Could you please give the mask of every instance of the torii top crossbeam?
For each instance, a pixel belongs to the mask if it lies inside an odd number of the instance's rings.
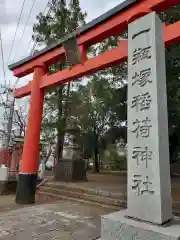
[[[86,50],[89,46],[101,41],[110,36],[116,35],[122,32],[126,29],[129,22],[153,11],[159,12],[165,10],[174,5],[180,3],[180,0],[126,0],[126,1],[79,29],[73,33],[60,40],[58,44],[48,48],[46,48],[37,54],[26,58],[9,66],[9,70],[13,70],[13,75],[20,78],[33,72],[35,67],[40,64],[47,66],[56,62],[65,57],[64,47],[62,46],[63,42],[69,39],[76,34],[78,43],[83,59],[83,64],[79,64],[75,66],[70,70],[66,69],[51,75],[44,75],[40,82],[40,88],[44,89],[50,86],[59,84],[63,81],[69,81],[107,67],[110,65],[122,62],[127,58],[127,41],[121,41],[119,47],[108,52],[102,54],[92,59],[87,59]],[[180,29],[180,21],[165,27],[165,42],[167,47],[170,44],[179,42],[180,36],[178,29]],[[15,94],[16,99],[30,94],[31,90],[30,83],[23,88],[16,89]]]
[[[159,12],[166,10],[170,7],[179,3],[180,3],[180,0],[126,0],[126,1],[73,33],[60,40],[59,44],[46,49],[35,55],[22,60],[9,66],[9,69],[13,71],[14,76],[20,78],[34,72],[33,80],[27,85],[21,88],[15,89],[15,97],[20,98],[24,96],[31,95],[30,107],[29,111],[27,129],[24,145],[21,165],[16,196],[16,202],[21,204],[34,202],[36,185],[37,173],[39,158],[39,145],[41,125],[44,97],[44,93],[47,88],[78,78],[97,71],[114,64],[120,63],[126,60],[128,51],[128,47],[127,40],[120,40],[118,47],[90,59],[87,56],[87,48],[96,43],[100,42],[108,37],[118,35],[126,29],[129,23],[153,11]],[[65,52],[64,43],[76,36],[81,62],[82,63],[73,65],[71,69],[67,68],[50,75],[47,73],[48,66],[65,58]],[[180,41],[180,21],[165,27],[165,33],[164,40],[166,46]]]

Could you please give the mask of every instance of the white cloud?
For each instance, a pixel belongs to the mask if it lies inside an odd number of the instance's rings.
[[[84,0],[82,0],[80,1],[82,9],[86,11],[88,15],[87,17],[87,21],[90,21],[97,17],[98,17],[109,10],[116,6],[122,2],[126,1],[124,0],[115,0],[111,1],[107,0],[88,0],[90,1]]]
[[[47,4],[48,0],[36,0],[34,7],[23,37],[22,41],[20,43],[19,41],[22,35],[29,12],[32,5],[33,0],[26,0],[25,3],[17,33],[11,57],[9,62],[7,62],[16,29],[23,1],[24,0],[0,0],[1,4],[0,9],[0,26],[2,33],[3,47],[4,53],[4,57],[6,68],[6,77],[8,82],[10,79],[12,86],[16,79],[16,78],[12,76],[12,72],[8,71],[8,64],[14,61],[20,60],[22,58],[27,56],[29,51],[28,44],[30,42],[32,34],[32,26],[36,21],[36,17],[40,12],[44,10]],[[0,83],[3,83],[3,78],[2,71],[0,71]],[[0,66],[2,66],[2,62],[0,60]],[[22,78],[20,82],[24,82]],[[32,47],[32,43],[31,45],[29,47]],[[24,85],[24,83],[21,84]]]

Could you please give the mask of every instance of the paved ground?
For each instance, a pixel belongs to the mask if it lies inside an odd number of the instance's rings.
[[[18,209],[27,207],[27,205],[19,205],[15,203],[15,196],[13,193],[12,195],[8,195],[2,196],[1,194],[0,199],[0,213]],[[36,205],[41,205],[47,203],[47,200],[42,198],[36,198]],[[53,199],[48,199],[48,203],[51,203],[55,202]]]
[[[14,200],[15,196],[14,195],[0,196],[0,239],[7,240],[31,240],[29,239],[38,240],[88,240],[97,239],[100,235],[100,216],[113,211],[111,210],[93,206],[89,206],[71,202],[54,202],[46,205],[41,199],[37,199],[35,206],[26,207],[15,204]],[[126,187],[126,177],[121,176],[99,175],[89,174],[89,182],[83,183],[71,183],[71,184],[89,188],[100,189],[115,192],[125,191]],[[172,180],[172,191],[174,200],[179,201],[180,199],[180,178]]]
[[[100,215],[106,214],[112,211],[96,207],[84,206],[77,203],[67,202],[55,202],[57,203],[39,205],[28,207],[21,207],[18,209],[2,213],[1,212],[0,219],[0,239],[7,240],[25,240],[23,239],[30,240],[30,239],[37,240],[73,240],[88,240],[97,239],[100,235]],[[12,195],[10,199],[7,195],[6,197],[1,197],[1,199],[7,200],[12,203]]]
[[[8,195],[6,196],[0,196],[0,239],[7,240],[19,240],[23,239],[30,240],[28,239],[39,240],[51,240],[73,240],[91,240],[97,239],[100,235],[100,216],[108,213],[113,211],[111,210],[93,206],[89,206],[76,203],[68,202],[55,202],[49,204],[45,204],[43,199],[36,198],[36,205],[28,207],[15,204],[15,195]],[[93,175],[89,174],[91,175],[89,183],[78,183],[85,187],[94,187],[94,189],[96,185],[97,189],[101,187],[106,189],[104,182],[108,181],[108,186],[113,188],[114,183],[117,179],[111,176],[103,177],[103,175],[99,175],[97,179],[97,175]],[[98,180],[98,186],[97,184],[96,180]],[[115,189],[118,187],[116,184]]]

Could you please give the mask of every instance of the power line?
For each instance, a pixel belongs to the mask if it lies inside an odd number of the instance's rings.
[[[20,22],[21,18],[25,3],[26,0],[23,0],[23,4],[22,5],[21,10],[18,21],[15,33],[12,44],[8,58],[8,62],[7,60],[8,64],[11,56],[11,55],[14,45],[16,37]]]
[[[50,5],[47,15],[47,16],[51,13],[52,7],[56,4],[57,0],[52,0],[52,2],[48,1],[48,3],[46,5],[44,10],[42,14],[44,15],[49,5]],[[35,41],[32,48],[30,53],[29,55],[33,54],[34,51],[37,44],[37,41]],[[35,0],[34,1],[31,8],[28,18],[30,18],[31,13],[35,2]],[[14,89],[17,84],[19,80],[19,78],[17,78],[15,83],[14,85]],[[32,41],[32,37],[28,45],[28,49]],[[24,29],[23,33],[25,31]],[[27,21],[28,23],[28,20]]]
[[[33,46],[29,55],[30,55],[34,52],[37,42],[38,41],[35,41]],[[18,78],[16,78],[16,81],[13,88],[14,90],[15,88],[18,83],[20,79]],[[49,5],[49,0],[43,12],[43,14],[44,14]],[[35,2],[35,0],[34,1],[32,5],[32,7],[30,11],[31,13]],[[32,37],[28,45],[28,49],[32,41]],[[30,13],[29,15],[31,15]]]
[[[37,41],[35,41],[31,51],[30,54],[31,56],[32,52],[32,50],[33,52],[37,44]],[[43,16],[46,11],[50,3],[49,0],[47,4],[48,5],[46,5],[44,10],[42,14],[43,14]],[[28,44],[28,50],[29,48],[29,47],[31,44],[33,40],[32,38],[31,38]]]
[[[1,52],[2,66],[4,81],[5,87],[6,85],[6,79],[5,66],[4,57],[3,48],[3,44],[1,30],[0,28],[0,38]]]
[[[21,36],[19,42],[17,49],[18,49],[19,46],[21,42],[23,37],[28,23],[32,13],[33,7],[34,9],[34,5],[36,0],[33,0],[31,8],[29,12],[29,14],[25,25]],[[17,54],[17,50],[13,59],[13,62]]]
[[[51,14],[52,8],[55,4],[56,4],[57,0],[50,0],[52,1],[48,1],[47,5],[46,5],[44,10],[42,14],[43,15],[44,15],[48,7],[49,7],[49,9],[46,16],[49,16]],[[30,50],[30,55],[32,55],[34,51],[37,44],[37,40],[36,39],[33,45],[31,52]],[[30,41],[29,40],[28,48],[29,50],[29,47],[31,44],[33,40],[32,41],[32,37]]]
[[[6,142],[7,147],[8,147],[10,140],[11,133],[12,127],[12,121],[14,109],[15,99],[13,99],[13,103],[11,108],[11,112],[9,116],[8,127],[8,133],[7,144]],[[23,3],[20,15],[17,26],[15,34],[13,41],[13,42],[10,53],[8,59],[8,63],[11,55],[15,40],[21,17],[25,2],[25,0],[23,2]],[[23,32],[21,36],[20,41],[21,41],[25,31],[27,25],[32,12],[32,10],[34,6],[35,0],[34,0],[29,14],[28,17],[27,21],[23,30]],[[51,5],[47,14],[48,15],[50,14],[52,9],[50,8],[54,6],[57,0],[52,0],[52,1]],[[35,42],[32,49],[30,54],[34,52],[37,42],[36,40]],[[43,14],[44,14],[48,6],[49,6],[49,1],[45,8]],[[15,84],[14,88],[15,88],[19,80],[19,78],[17,78]],[[29,46],[31,42],[30,42],[28,46]]]

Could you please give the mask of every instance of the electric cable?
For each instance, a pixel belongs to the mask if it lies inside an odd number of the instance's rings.
[[[26,23],[26,26],[28,22],[32,12],[34,5],[36,0],[34,0],[29,14],[28,19]],[[19,78],[17,78],[14,85],[13,89],[15,89],[16,86],[19,81]],[[43,13],[44,14],[49,5],[49,0],[47,4],[48,5],[46,5],[44,10]],[[31,52],[34,51],[34,50],[36,46],[37,42],[35,42],[31,51]],[[32,37],[28,45],[28,49],[32,41]],[[23,9],[24,7],[25,0],[24,0],[23,5]],[[23,31],[24,33],[25,29],[25,27]],[[21,34],[24,35],[24,34],[25,33]],[[31,55],[31,54],[32,53],[28,54]],[[21,14],[22,16],[22,13]]]
[[[9,62],[11,55],[14,45],[16,37],[20,22],[22,14],[26,0],[23,0],[23,1],[20,14],[18,19],[18,23],[17,24],[16,29],[13,40],[11,48],[9,54],[7,63],[9,63]]]
[[[33,0],[31,8],[29,12],[29,14],[25,25],[20,38],[17,49],[18,50],[23,37],[27,26],[32,13],[32,11],[34,7],[36,0]],[[15,54],[15,55],[12,61],[13,62],[16,57],[17,53],[17,50]]]
[[[30,56],[32,54],[32,50],[33,52],[37,44],[37,41],[35,40],[34,44],[31,51],[30,52]],[[49,5],[49,0],[47,4],[48,5],[46,5],[44,10],[42,14],[43,14],[43,16],[46,11]],[[28,44],[28,50],[29,48],[29,47],[31,44],[33,40],[32,37],[31,38]]]
[[[51,7],[52,7],[56,4],[57,0],[52,0],[52,2],[48,1],[48,3],[47,3],[43,12],[43,15],[45,13],[49,5],[50,5],[50,7],[48,11],[47,15],[49,15],[51,12],[52,8]],[[34,52],[37,42],[36,40],[33,46],[29,55],[30,55]],[[19,78],[17,78],[14,85],[12,89],[15,90],[15,88],[19,81]],[[35,1],[36,0],[34,0],[30,11],[29,18],[30,16],[32,11]],[[30,42],[28,45],[28,48],[30,44],[32,40],[32,38]]]
[[[52,2],[48,1],[47,5],[46,5],[44,10],[42,14],[43,15],[44,15],[48,7],[49,7],[49,9],[46,16],[50,15],[52,10],[52,7],[56,4],[57,0],[52,0],[50,1]],[[36,39],[33,45],[31,52],[30,50],[30,55],[32,55],[34,51],[37,44],[37,40]],[[29,48],[29,47],[31,44],[33,40],[32,38],[31,38],[28,44],[28,50]]]

